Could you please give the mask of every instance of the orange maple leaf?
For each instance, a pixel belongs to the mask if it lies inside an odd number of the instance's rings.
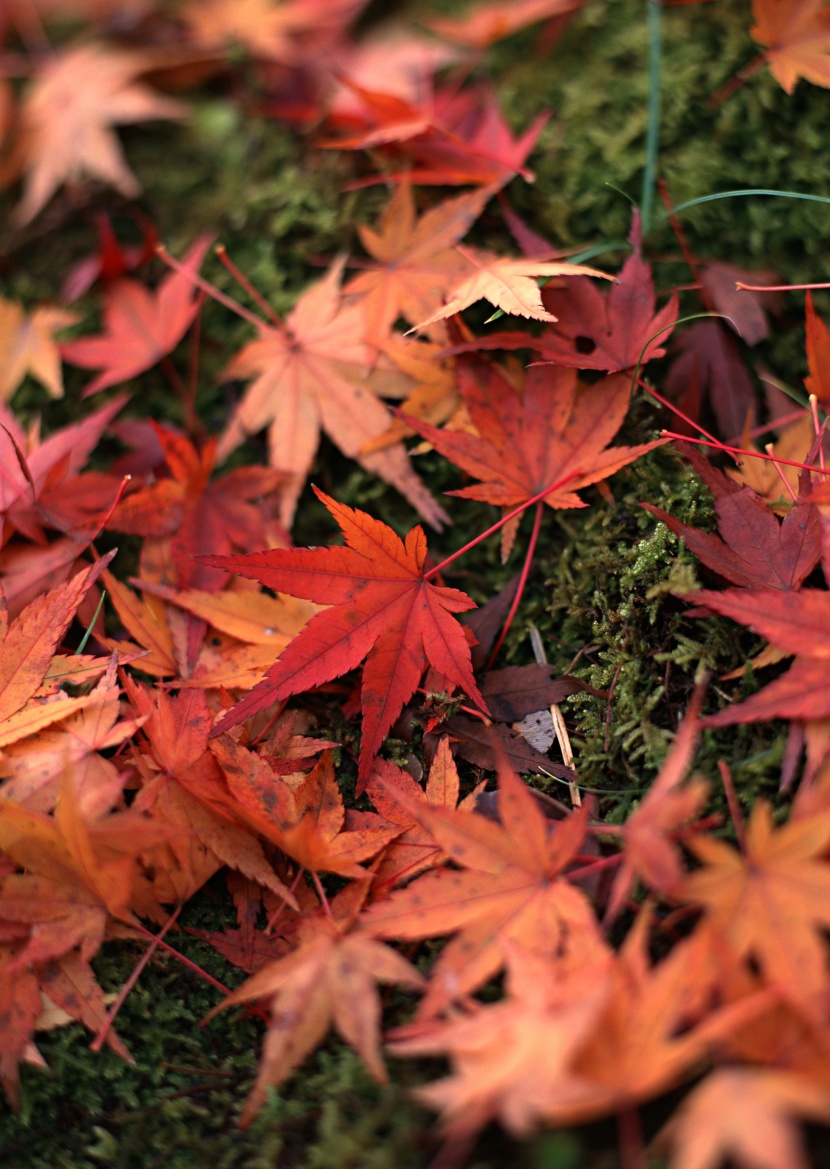
[[[185,8],[182,14],[195,41],[200,45],[212,48],[232,43],[242,44],[255,55],[292,65],[305,60],[312,60],[327,44],[336,40],[365,5],[368,0],[199,0]]]
[[[413,328],[419,330],[462,311],[479,300],[484,299],[507,314],[551,322],[559,319],[545,309],[536,277],[589,276],[612,279],[609,275],[593,268],[565,262],[504,258],[456,245],[456,249],[475,270],[460,283],[450,288],[446,304],[426,319],[418,322]]]
[[[111,126],[161,118],[179,118],[185,113],[181,104],[158,94],[135,80],[152,65],[149,55],[123,53],[96,44],[81,44],[50,54],[24,96],[20,119],[20,167],[27,172],[23,197],[14,215],[19,223],[28,223],[45,205],[62,183],[88,174],[117,188],[125,197],[134,198],[140,191],[140,185],[126,164]]]
[[[419,823],[411,808],[420,803],[453,809],[457,806],[472,810],[482,783],[459,804],[459,777],[447,737],[443,736],[439,741],[424,789],[405,771],[388,761],[378,758],[365,788],[376,809],[388,820],[404,829],[398,837],[389,843],[375,869],[374,892],[392,887],[442,863],[447,859],[428,830]]]
[[[279,777],[265,759],[235,742],[228,736],[223,736],[210,747],[225,773],[230,796],[226,800],[226,809],[259,834],[276,845],[310,873],[323,871],[354,877],[365,877],[365,870],[359,862],[375,856],[389,841],[402,832],[402,827],[372,813],[362,813],[347,820],[342,797],[335,776],[331,752],[326,751],[311,772],[295,788]]]
[[[719,1169],[726,1159],[736,1164],[768,1169],[808,1169],[809,1164],[794,1120],[798,1118],[820,1122],[830,1120],[830,1086],[793,1071],[747,1067],[721,1068],[707,1076],[684,1101],[658,1138],[659,1144],[673,1148],[672,1169]]]
[[[640,877],[651,889],[669,896],[680,884],[684,871],[678,847],[669,834],[693,818],[697,813],[707,794],[708,784],[698,777],[683,783],[694,752],[698,736],[697,720],[703,695],[700,687],[678,731],[671,749],[657,777],[620,830],[624,853],[623,863],[615,877],[608,900],[606,920],[613,920],[619,912],[636,876]]]
[[[384,1082],[387,1078],[379,1047],[380,1000],[374,983],[387,982],[417,988],[424,983],[420,975],[401,955],[366,934],[352,928],[368,887],[368,882],[354,882],[332,900],[328,915],[321,910],[302,919],[297,935],[298,947],[293,953],[266,966],[230,995],[219,1009],[246,1001],[269,1002],[272,1015],[257,1080],[243,1111],[241,1123],[247,1125],[265,1101],[268,1086],[278,1086],[322,1039],[333,1024],[343,1038],[358,1051],[376,1080]]]
[[[451,247],[462,238],[488,202],[493,190],[488,187],[436,204],[417,220],[410,185],[402,182],[385,209],[377,231],[361,225],[359,232],[364,249],[377,261],[376,265],[352,278],[343,291],[360,294],[366,318],[366,338],[376,344],[383,342],[399,315],[414,325],[439,308],[449,287],[470,267],[463,255]]]
[[[155,848],[154,886],[158,899],[165,903],[190,896],[223,864],[243,874],[294,907],[297,901],[273,871],[256,836],[236,822],[230,813],[220,771],[207,745],[212,719],[203,691],[191,690],[172,697],[160,689],[150,690],[127,677],[125,690],[141,723],[140,746],[132,752],[143,786],[133,803],[134,810],[149,812],[156,820],[185,830]]]
[[[507,938],[558,961],[592,961],[604,947],[593,908],[583,893],[565,879],[564,872],[578,852],[587,824],[586,807],[555,824],[546,819],[529,789],[506,765],[499,769],[499,824],[476,813],[415,804],[410,809],[446,856],[463,868],[461,872],[444,869],[427,874],[368,908],[363,915],[364,926],[378,937],[416,939],[457,932],[438,957],[422,1007],[423,1014],[436,1014],[456,998],[471,992],[498,972],[505,958],[500,939]]]
[[[823,1018],[828,974],[828,948],[820,930],[830,925],[830,867],[824,858],[830,839],[830,811],[806,816],[776,829],[769,804],[760,799],[755,805],[747,827],[744,855],[722,840],[698,834],[686,843],[704,866],[688,875],[675,891],[677,898],[705,907],[708,922],[722,934],[737,957],[756,962],[767,979],[793,1004],[811,1017]]]
[[[514,0],[508,5],[498,2],[476,4],[468,16],[457,19],[433,17],[427,23],[429,28],[439,34],[463,45],[483,49],[530,25],[570,13],[581,6],[584,0]]]
[[[750,36],[765,48],[765,54],[773,76],[787,93],[792,93],[800,76],[821,87],[830,87],[830,11],[825,0],[753,0],[753,12],[755,23],[750,30]]]
[[[27,373],[41,383],[52,398],[63,398],[63,384],[59,348],[52,334],[75,323],[77,315],[66,310],[47,306],[38,306],[28,315],[18,302],[0,299],[0,353],[2,357],[0,364],[0,401],[8,401],[15,392]]]
[[[363,309],[359,303],[342,304],[340,289],[342,261],[332,267],[326,277],[302,295],[282,326],[260,324],[260,338],[247,344],[226,368],[226,378],[254,379],[221,436],[217,453],[220,462],[246,438],[268,426],[270,464],[291,478],[283,496],[282,522],[290,526],[297,500],[313,460],[322,428],[343,452],[399,490],[428,522],[439,528],[448,518],[413,470],[402,445],[365,456],[359,453],[365,444],[386,430],[391,420],[387,407],[366,387],[366,374],[374,354],[364,341],[365,325]]]

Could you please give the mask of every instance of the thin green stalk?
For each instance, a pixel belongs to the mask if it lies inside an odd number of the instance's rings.
[[[722,199],[753,196],[776,197],[830,204],[830,197],[820,196],[802,192],[783,191],[774,189],[762,189],[739,189],[705,195],[684,202],[672,208],[655,220],[655,225],[665,222],[672,216],[696,206]]]
[[[648,63],[649,90],[648,95],[648,112],[646,138],[646,153],[641,202],[641,217],[643,234],[647,235],[651,226],[654,202],[660,130],[662,50],[662,0],[646,0],[648,17],[648,36],[649,40]]]

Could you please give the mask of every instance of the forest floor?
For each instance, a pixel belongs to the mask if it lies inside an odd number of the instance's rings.
[[[659,120],[649,68],[649,20],[646,0],[588,0],[547,52],[539,51],[539,27],[524,29],[479,55],[471,79],[491,86],[515,132],[546,108],[554,111],[528,159],[536,181],[514,178],[507,189],[511,206],[534,231],[564,250],[598,250],[592,262],[616,271],[626,258],[632,201],[641,204],[649,124],[658,126],[656,169],[673,206],[716,192],[747,188],[824,193],[830,190],[826,90],[801,82],[789,96],[763,67],[729,93],[723,89],[755,55],[745,0],[664,6]],[[331,1034],[242,1130],[236,1122],[257,1070],[262,1023],[233,1009],[203,1022],[220,997],[211,986],[171,956],[157,951],[120,1009],[117,1029],[136,1061],[129,1065],[108,1049],[93,1054],[87,1032],[76,1023],[37,1036],[48,1069],[22,1067],[19,1113],[0,1108],[0,1150],[7,1169],[266,1169],[426,1169],[437,1148],[432,1114],[414,1102],[410,1091],[446,1066],[437,1061],[389,1059],[390,1082],[375,1084],[356,1052]],[[501,666],[533,663],[532,627],[538,630],[556,675],[570,671],[593,689],[563,701],[581,790],[597,796],[598,815],[609,825],[622,825],[659,772],[702,670],[718,680],[759,652],[759,637],[722,616],[695,622],[677,595],[714,579],[685,546],[640,505],[645,501],[693,526],[714,529],[710,492],[672,446],[660,446],[611,480],[612,499],[591,486],[582,493],[589,506],[548,516],[521,604],[498,661]],[[386,186],[349,189],[369,168],[361,155],[316,147],[315,133],[257,112],[258,94],[242,55],[230,69],[181,95],[188,116],[121,130],[126,155],[143,188],[138,204],[173,256],[181,256],[202,231],[223,242],[236,264],[280,315],[337,255],[360,253],[358,228],[375,222],[390,193]],[[681,216],[685,247],[699,263],[719,261],[795,283],[822,280],[830,239],[827,205],[750,196],[703,203]],[[62,191],[30,225],[0,229],[0,268],[5,296],[29,305],[56,299],[64,275],[95,245],[88,208],[107,212],[128,232],[132,203],[101,186],[79,215],[76,195]],[[515,1140],[493,1123],[482,1132],[467,1158],[470,1169],[614,1169],[619,1163],[613,1119]],[[773,719],[703,732],[693,766],[712,779],[725,759],[744,810],[764,795],[784,808],[778,788],[787,742],[787,723]],[[779,305],[767,334],[752,347],[734,339],[763,421],[770,406],[762,376],[800,389],[806,370],[803,299],[793,293]],[[207,434],[220,433],[242,389],[218,379],[228,357],[249,337],[250,327],[207,299],[202,313],[198,413]],[[323,439],[308,479],[341,502],[372,513],[404,536],[415,516],[402,496]],[[220,872],[183,906],[174,946],[225,986],[237,987],[245,976],[190,930],[221,930],[233,921],[233,905]],[[681,317],[702,311],[688,266],[658,198],[652,205],[642,252],[652,266],[660,302],[678,286]],[[65,397],[51,401],[31,378],[17,391],[12,408],[24,426],[39,417],[47,434],[84,417],[87,370],[65,366]],[[501,564],[497,538],[471,548],[446,580],[483,605],[508,583],[521,560]],[[182,405],[159,367],[142,375],[124,415],[182,426]],[[494,522],[489,504],[450,500],[453,526],[428,538],[435,564]],[[119,990],[143,951],[134,941],[108,942],[92,963],[105,993]],[[334,526],[306,485],[291,534],[297,547],[331,542]],[[639,393],[617,441],[646,443],[674,420]],[[414,21],[464,5],[426,0],[392,6],[379,0],[360,19],[365,36],[389,13]],[[459,486],[459,473],[434,451],[416,456],[417,471],[435,496]],[[766,681],[749,667],[736,682],[713,682],[708,711],[755,694]],[[471,234],[476,245],[516,251],[494,202]],[[118,578],[134,575],[139,539],[107,532],[96,543],[99,554],[119,546]],[[642,1111],[646,1137],[656,1133],[675,1101],[665,1095]],[[262,433],[233,455],[231,467],[267,460]],[[211,257],[204,272],[224,293],[237,295],[231,276]],[[660,388],[679,350],[648,364],[648,382]],[[386,1022],[403,1022],[412,1002],[390,991]],[[559,780],[534,773],[529,782],[550,796],[563,796]],[[334,714],[320,732],[349,742],[346,722]],[[73,306],[89,333],[95,292]],[[401,761],[421,747],[396,739],[386,754]],[[20,194],[16,187],[0,195],[0,212],[10,213]],[[482,328],[490,306],[478,307],[466,319]],[[103,467],[116,446],[104,444],[91,465]],[[726,813],[726,800],[715,794],[706,814]],[[830,297],[815,293],[818,313],[830,317]],[[461,777],[469,784],[481,774],[467,763]],[[701,423],[711,427],[715,411],[704,405]]]

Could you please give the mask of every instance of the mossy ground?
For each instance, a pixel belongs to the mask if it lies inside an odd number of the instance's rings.
[[[256,1065],[259,1025],[231,1011],[199,1027],[218,995],[175,961],[158,956],[145,971],[121,1012],[118,1026],[137,1064],[88,1052],[88,1036],[76,1025],[42,1037],[39,1044],[52,1072],[24,1068],[21,1115],[0,1115],[0,1149],[8,1169],[177,1169],[207,1165],[245,1169],[421,1169],[432,1156],[431,1120],[407,1095],[424,1070],[408,1062],[392,1065],[390,1086],[375,1087],[350,1049],[333,1040],[305,1063],[245,1133],[235,1122]],[[709,496],[678,456],[663,448],[615,477],[613,508],[591,491],[587,509],[547,516],[528,590],[503,660],[530,661],[529,622],[540,628],[551,661],[562,670],[582,651],[575,671],[600,689],[615,684],[611,720],[605,702],[585,695],[568,701],[581,779],[600,793],[605,816],[620,821],[655,775],[702,666],[719,675],[745,661],[756,640],[724,620],[691,621],[670,591],[690,586],[701,569],[639,504],[644,499],[699,525],[712,522]],[[309,140],[267,119],[243,116],[220,84],[193,101],[189,122],[126,132],[127,153],[145,188],[143,202],[172,252],[180,255],[197,231],[213,232],[278,311],[287,310],[325,257],[356,249],[356,224],[372,220],[387,194],[381,189],[342,194],[356,162],[349,156],[313,149]],[[640,197],[648,100],[645,0],[590,0],[548,59],[534,58],[532,31],[495,47],[478,70],[496,84],[513,126],[520,128],[546,104],[556,111],[531,160],[538,181],[510,187],[513,203],[534,227],[563,246],[621,240],[627,232],[631,207],[613,186]],[[822,193],[830,189],[830,157],[824,147],[828,93],[802,83],[789,98],[763,69],[719,107],[709,99],[753,54],[748,3],[725,0],[718,4],[669,8],[664,15],[664,76],[659,165],[675,202],[721,190],[757,186]],[[691,247],[703,257],[781,271],[790,281],[820,279],[830,239],[830,209],[816,204],[757,198],[714,202],[683,217]],[[30,301],[54,296],[60,275],[93,244],[91,230],[58,199],[39,235],[0,238],[0,267],[8,294]],[[480,1169],[511,1163],[521,1169],[611,1169],[616,1165],[613,1126],[600,1124],[577,1134],[546,1134],[519,1148],[491,1129],[482,1137],[469,1162]],[[712,777],[718,757],[730,761],[742,800],[776,789],[785,725],[765,724],[704,736],[697,763]],[[210,301],[205,306],[198,408],[208,430],[219,430],[236,389],[218,385],[216,375],[249,329]],[[414,518],[400,498],[324,444],[312,479],[405,531]],[[781,380],[799,387],[805,368],[801,311],[794,300],[781,328],[758,349]],[[451,580],[485,602],[517,568],[500,566],[494,541],[465,556]],[[68,370],[67,397],[53,404],[29,384],[15,404],[53,428],[79,416],[81,375]],[[689,281],[670,228],[663,223],[645,241],[661,289]],[[433,542],[437,556],[452,551],[493,521],[487,507],[450,500],[455,527]],[[233,910],[216,882],[184,910],[184,924],[219,929]],[[161,420],[181,421],[179,403],[159,373],[142,378],[141,410]],[[135,946],[109,945],[95,963],[105,990],[119,987],[139,957]],[[301,501],[296,541],[323,544],[332,534],[330,520],[309,494]],[[241,977],[204,944],[182,932],[172,942],[216,977],[235,986]],[[456,472],[435,456],[424,456],[418,467],[437,492],[457,485]],[[625,439],[651,438],[660,422],[641,400],[632,412]],[[749,693],[759,684],[749,671],[728,693]],[[95,204],[121,216],[119,200],[102,192]],[[230,278],[215,264],[210,277],[231,292]],[[417,3],[410,12],[458,6]],[[722,702],[717,685],[708,695],[712,708]],[[694,296],[687,293],[682,308],[695,312]],[[481,230],[500,231],[496,215]],[[262,457],[254,444],[241,457]],[[648,373],[660,384],[659,362]]]

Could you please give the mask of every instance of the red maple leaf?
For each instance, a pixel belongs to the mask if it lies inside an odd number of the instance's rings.
[[[123,278],[108,288],[104,313],[105,332],[95,337],[82,337],[61,346],[62,356],[72,364],[103,371],[83,390],[85,396],[124,382],[149,369],[174,349],[194,319],[200,303],[192,282],[185,273],[174,272],[164,277],[154,293],[137,281]],[[210,238],[200,237],[182,262],[187,271],[195,274],[210,243]]]
[[[487,709],[473,677],[469,644],[460,625],[449,615],[475,608],[474,602],[459,590],[434,585],[425,578],[426,540],[420,525],[409,532],[404,543],[388,526],[361,511],[348,508],[315,489],[317,496],[342,527],[348,547],[273,550],[242,556],[207,556],[202,562],[259,580],[264,586],[331,607],[313,617],[303,631],[290,643],[260,683],[227,714],[214,731],[221,733],[263,707],[321,684],[352,670],[366,658],[362,686],[363,733],[357,787],[362,791],[383,738],[415,690],[428,663],[471,696],[483,712]]]
[[[216,439],[212,440],[200,451],[185,437],[154,423],[154,430],[162,449],[170,475],[140,489],[122,501],[107,526],[116,531],[170,540],[177,587],[219,590],[225,577],[194,559],[197,553],[211,549],[230,553],[234,547],[248,549],[267,543],[265,517],[254,501],[259,497],[272,495],[282,478],[281,473],[270,468],[251,466],[240,467],[211,482],[211,476],[216,460]]]
[[[721,726],[779,717],[806,720],[830,718],[830,689],[827,684],[827,664],[830,657],[830,594],[826,590],[804,589],[799,591],[747,590],[729,589],[721,592],[704,590],[688,594],[684,598],[750,627],[786,654],[798,655],[788,671],[750,698],[703,720],[703,726]]]
[[[631,447],[606,447],[623,423],[629,402],[629,380],[619,374],[590,387],[579,386],[575,369],[545,364],[529,369],[520,392],[512,386],[499,370],[480,359],[466,360],[460,370],[459,388],[479,436],[460,430],[440,430],[414,418],[406,417],[409,426],[431,442],[440,453],[483,483],[449,493],[467,498],[513,508],[553,487],[544,500],[552,509],[586,506],[575,491],[606,478],[661,442]]]
[[[647,502],[641,505],[667,525],[706,566],[737,585],[749,588],[797,589],[817,564],[821,555],[821,525],[816,507],[803,498],[794,505],[781,523],[768,505],[749,487],[739,485],[719,471],[693,448],[683,444],[677,444],[712,492],[720,536],[689,526]]]

